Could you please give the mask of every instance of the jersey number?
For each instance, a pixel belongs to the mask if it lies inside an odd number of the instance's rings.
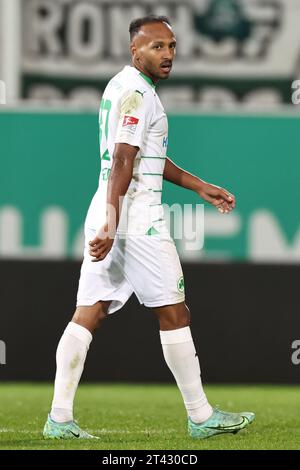
[[[102,139],[104,133],[105,136],[105,140],[107,143],[108,131],[108,121],[109,115],[111,108],[111,101],[107,99],[102,99],[101,102],[100,107],[99,128],[99,138],[100,146],[101,146]],[[110,156],[109,155],[107,147],[106,150],[101,155],[101,159],[104,160],[110,160]]]

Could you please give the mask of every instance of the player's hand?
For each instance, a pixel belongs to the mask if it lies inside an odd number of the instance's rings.
[[[234,209],[235,205],[235,197],[226,190],[212,184],[204,183],[198,193],[204,200],[210,203],[216,207],[221,213],[229,213]]]
[[[97,235],[94,239],[89,242],[89,254],[93,257],[92,262],[97,262],[103,260],[107,255],[111,249],[114,241],[113,235],[109,233],[107,224],[105,224],[99,231]]]

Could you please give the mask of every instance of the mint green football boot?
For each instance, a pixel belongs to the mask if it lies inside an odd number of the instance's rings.
[[[204,439],[216,435],[226,433],[236,433],[250,424],[255,419],[255,414],[251,412],[247,412],[235,413],[225,412],[218,409],[214,409],[211,417],[203,423],[199,424],[194,423],[189,417],[188,420],[188,431],[189,435],[193,438],[200,439]]]
[[[93,436],[82,430],[75,421],[71,421],[64,423],[57,423],[51,419],[50,415],[48,415],[48,418],[45,424],[43,431],[43,437],[46,439],[99,439],[99,437]]]

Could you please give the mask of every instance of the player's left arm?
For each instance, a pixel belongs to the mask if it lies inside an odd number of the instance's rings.
[[[221,213],[229,213],[235,206],[235,197],[225,189],[215,185],[205,182],[198,177],[184,170],[173,163],[171,159],[167,157],[166,159],[163,177],[164,179],[177,185],[196,192],[201,198],[215,206]]]

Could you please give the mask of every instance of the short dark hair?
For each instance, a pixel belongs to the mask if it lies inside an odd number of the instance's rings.
[[[154,23],[162,23],[164,22],[171,26],[171,22],[167,16],[159,16],[151,14],[137,19],[131,21],[129,28],[130,38],[131,41],[135,35],[139,32],[140,28],[144,25]]]

